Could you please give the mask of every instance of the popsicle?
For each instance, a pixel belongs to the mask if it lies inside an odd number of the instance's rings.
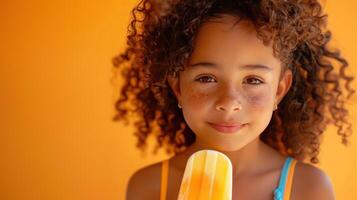
[[[227,156],[220,152],[212,150],[200,150],[191,155],[188,159],[179,191],[178,200],[232,200],[232,165],[230,160]]]

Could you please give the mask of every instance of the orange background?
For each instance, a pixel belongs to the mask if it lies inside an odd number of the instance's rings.
[[[14,0],[1,2],[0,7],[0,149],[1,156],[0,171],[0,199],[9,200],[19,199],[38,200],[120,199],[124,199],[127,181],[132,173],[139,168],[168,157],[162,151],[156,156],[148,154],[144,158],[135,147],[135,140],[132,127],[126,127],[121,124],[112,122],[111,118],[114,114],[114,102],[117,97],[117,88],[111,84],[112,71],[111,58],[120,50],[124,49],[126,29],[129,22],[131,8],[135,5],[134,1],[115,0],[99,1],[69,0],[54,0],[50,1],[38,0],[28,1]],[[351,146],[347,148],[341,145],[335,128],[328,128],[322,147],[320,167],[328,173],[334,184],[337,199],[357,199],[357,192],[354,188],[357,184],[357,154],[356,134],[351,137]],[[352,0],[338,1],[329,0],[326,6],[329,16],[329,24],[334,34],[334,42],[343,52],[350,62],[350,73],[357,74],[357,58],[354,54],[357,50],[357,40],[355,36],[357,32],[357,2]],[[357,121],[355,100],[350,105],[352,120]]]

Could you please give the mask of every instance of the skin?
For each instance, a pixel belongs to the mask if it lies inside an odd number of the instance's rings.
[[[170,159],[170,166],[167,199],[177,199],[180,185],[187,160],[192,153],[202,149],[212,149],[220,151],[227,155],[233,163],[233,199],[272,199],[274,190],[278,184],[281,170],[286,157],[261,141],[258,137],[268,125],[271,119],[274,108],[282,99],[291,87],[292,75],[291,70],[284,70],[279,59],[274,57],[272,47],[263,45],[262,41],[257,38],[254,26],[249,21],[241,21],[235,25],[237,18],[229,15],[224,15],[219,19],[209,20],[200,27],[194,46],[194,50],[189,59],[185,70],[179,73],[178,77],[168,77],[168,82],[181,106],[184,117],[186,122],[196,135],[196,141],[183,152],[176,155]],[[327,176],[319,169],[311,165],[298,162],[293,180],[291,199],[334,199],[332,185]],[[144,193],[146,199],[159,199],[161,163],[157,163],[137,171],[129,181],[127,191],[127,199],[140,199],[144,197],[139,195]],[[232,134],[224,134],[211,127],[208,122],[214,123],[225,122],[232,122],[245,124],[243,128]],[[268,69],[253,67],[257,65],[265,65]],[[142,191],[137,193],[138,187]],[[151,184],[145,184],[150,180]]]
[[[199,149],[214,149],[225,153],[232,161],[235,176],[252,171],[264,161],[263,156],[267,146],[259,140],[259,136],[268,125],[271,119],[275,104],[278,104],[291,86],[292,74],[290,70],[285,71],[281,80],[279,79],[282,68],[280,60],[274,57],[272,47],[263,45],[262,41],[257,38],[253,25],[246,21],[241,21],[233,27],[236,18],[228,15],[218,20],[212,20],[203,24],[198,33],[193,52],[184,71],[179,73],[179,77],[169,77],[168,81],[182,107],[182,111],[186,122],[196,135],[196,143],[190,147],[187,152],[193,152]],[[208,122],[213,123],[228,122],[245,124],[242,129],[233,134],[224,134],[211,127]],[[270,69],[252,68],[246,66],[264,65]],[[196,63],[211,63],[215,66],[199,65]]]

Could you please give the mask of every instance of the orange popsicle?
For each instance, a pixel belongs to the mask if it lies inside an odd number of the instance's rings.
[[[187,162],[185,170],[181,184],[179,193],[178,200],[232,200],[232,166],[231,162],[227,156],[220,152],[212,150],[200,150],[191,155]]]

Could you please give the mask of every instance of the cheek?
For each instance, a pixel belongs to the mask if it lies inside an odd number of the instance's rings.
[[[191,91],[186,91],[183,100],[182,104],[183,103],[185,107],[186,108],[182,109],[184,118],[189,127],[193,130],[196,134],[200,132],[200,130],[204,127],[201,127],[202,123],[196,123],[202,120],[201,118],[206,114],[207,110],[207,100],[208,102],[210,97],[209,94],[201,91],[193,90],[189,90]]]
[[[203,105],[203,102],[207,101],[208,97],[209,99],[209,94],[201,91],[196,91],[192,90],[194,91],[190,91],[187,96],[187,104],[191,106],[190,107],[194,108],[198,108]]]
[[[245,89],[243,93],[245,94],[241,97],[243,97],[244,101],[249,108],[255,110],[265,110],[269,108],[273,101],[273,90],[271,86],[267,85],[262,87],[253,89]],[[200,90],[188,90],[190,91],[186,91],[186,94],[184,100],[185,105],[190,107],[191,109],[196,110],[200,108],[205,105],[205,101],[206,103],[213,97],[211,97],[209,92]]]
[[[247,96],[247,102],[249,105],[249,107],[255,110],[264,110],[268,108],[269,108],[273,99],[273,95],[272,91],[273,91],[271,87],[269,86],[265,86],[263,87],[258,89],[254,91],[247,91],[246,98]]]

